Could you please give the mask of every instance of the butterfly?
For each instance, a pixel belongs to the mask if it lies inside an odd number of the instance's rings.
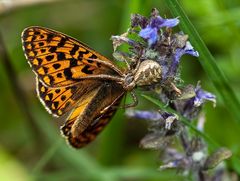
[[[143,86],[158,82],[161,78],[161,66],[156,62],[152,60],[148,60],[138,57],[134,65],[127,63],[127,68],[121,69],[110,60],[83,43],[67,35],[44,27],[33,26],[25,29],[22,33],[22,39],[23,49],[27,60],[36,76],[36,88],[39,99],[49,113],[56,117],[62,116],[67,113],[69,114],[67,119],[63,126],[61,126],[61,131],[70,145],[76,148],[80,148],[85,146],[94,140],[97,136],[109,122],[119,106],[122,98],[130,91],[134,101],[132,106],[137,104],[137,98],[132,90],[138,86]]]

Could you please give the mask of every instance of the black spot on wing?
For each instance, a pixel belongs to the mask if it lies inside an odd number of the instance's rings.
[[[93,63],[94,59],[97,59],[97,56],[94,54],[93,54],[89,57],[88,61],[89,63]]]
[[[49,93],[48,95],[50,100],[52,100],[53,96],[53,93]]]
[[[46,58],[47,61],[51,61],[54,57],[54,55],[47,55]]]
[[[48,71],[48,67],[43,67],[44,73],[45,75]]]
[[[65,37],[64,39],[63,37],[58,44],[58,47],[63,47],[65,45],[66,41]]]
[[[62,78],[62,73],[57,73],[57,77],[59,78]]]
[[[78,45],[74,44],[74,47],[71,49],[70,54],[71,55],[75,55],[76,51],[78,51],[79,47]]]
[[[43,46],[45,44],[43,42],[39,42],[38,44],[39,46]]]
[[[54,81],[54,77],[50,75],[48,75],[50,82],[50,86]]]
[[[55,92],[56,93],[60,93],[61,90],[60,89],[56,89]]]
[[[46,49],[40,49],[40,50],[41,53],[45,53],[46,51]]]
[[[97,62],[97,66],[100,68],[101,67],[101,63]]]
[[[61,66],[62,65],[58,63],[54,63],[56,64],[53,64],[53,67],[55,70],[60,68]]]
[[[57,108],[59,104],[59,102],[57,101],[55,102],[53,102],[54,107]]]
[[[67,79],[71,79],[72,77],[72,73],[70,68],[68,68],[64,70],[64,74]]]
[[[63,102],[66,98],[66,96],[64,95],[63,96],[62,94],[61,99]]]
[[[65,53],[61,52],[58,52],[57,55],[57,59],[60,60],[65,60],[66,58]]]
[[[85,65],[82,69],[82,73],[83,72],[86,74],[93,74],[93,70],[89,70],[90,66],[89,65]]]
[[[71,58],[70,61],[70,66],[73,67],[77,66],[78,64],[78,60],[77,60],[73,58]]]
[[[38,62],[38,66],[40,66],[42,64],[43,60],[40,58],[36,58]]]
[[[57,47],[53,46],[49,48],[49,52],[51,53],[55,53],[57,49]]]
[[[35,35],[39,35],[41,33],[39,31],[35,31],[34,34]]]
[[[47,39],[48,44],[50,42],[51,42],[54,36],[54,34],[48,34]]]

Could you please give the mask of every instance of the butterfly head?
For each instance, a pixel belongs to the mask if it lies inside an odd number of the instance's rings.
[[[124,80],[122,85],[125,90],[130,91],[136,86],[136,84],[134,80],[134,76],[132,72],[130,72],[125,75]]]

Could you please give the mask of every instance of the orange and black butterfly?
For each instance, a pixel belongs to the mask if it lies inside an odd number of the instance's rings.
[[[22,42],[25,55],[33,71],[36,75],[37,88],[38,97],[49,113],[57,117],[64,115],[66,113],[70,112],[65,124],[61,127],[61,131],[71,145],[76,148],[80,148],[86,145],[95,139],[112,117],[120,103],[122,97],[129,91],[131,92],[137,86],[143,86],[158,82],[161,78],[161,68],[159,64],[152,60],[144,60],[139,57],[134,66],[128,64],[127,68],[122,70],[115,65],[107,58],[75,39],[62,33],[46,28],[34,26],[26,28],[22,34]]]

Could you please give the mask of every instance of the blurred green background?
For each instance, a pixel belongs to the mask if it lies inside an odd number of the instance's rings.
[[[147,129],[144,121],[129,119],[124,116],[124,110],[119,110],[109,125],[94,143],[80,150],[75,150],[69,147],[59,133],[59,126],[63,123],[64,118],[56,119],[48,115],[36,96],[35,89],[35,76],[27,63],[22,50],[21,39],[21,33],[24,28],[34,25],[47,27],[62,32],[78,39],[110,58],[113,51],[110,39],[111,35],[121,34],[127,30],[130,20],[130,13],[139,13],[148,16],[152,8],[157,7],[162,17],[172,18],[164,0],[149,1],[145,0],[103,0],[99,1],[95,0],[42,1],[18,0],[13,1],[0,0],[0,34],[3,44],[6,49],[8,59],[3,52],[0,56],[0,165],[0,180],[108,180],[184,180],[175,170],[167,171],[156,171],[160,163],[158,151],[143,150],[138,147],[139,140],[146,134]],[[210,0],[192,1],[182,0],[181,4],[187,14],[216,60],[216,63],[223,72],[240,101],[240,0]],[[217,105],[215,109],[208,103],[204,108],[206,119],[206,125],[205,130],[207,134],[221,145],[230,148],[237,157],[240,152],[240,127],[231,113],[226,108],[221,99],[217,99]],[[186,84],[190,83],[196,85],[197,81],[201,80],[202,87],[210,92],[217,93],[207,75],[203,70],[198,59],[185,55],[181,61],[182,78]],[[141,98],[139,108],[144,109],[155,108],[155,106]],[[229,161],[227,165],[230,169],[235,162]]]

